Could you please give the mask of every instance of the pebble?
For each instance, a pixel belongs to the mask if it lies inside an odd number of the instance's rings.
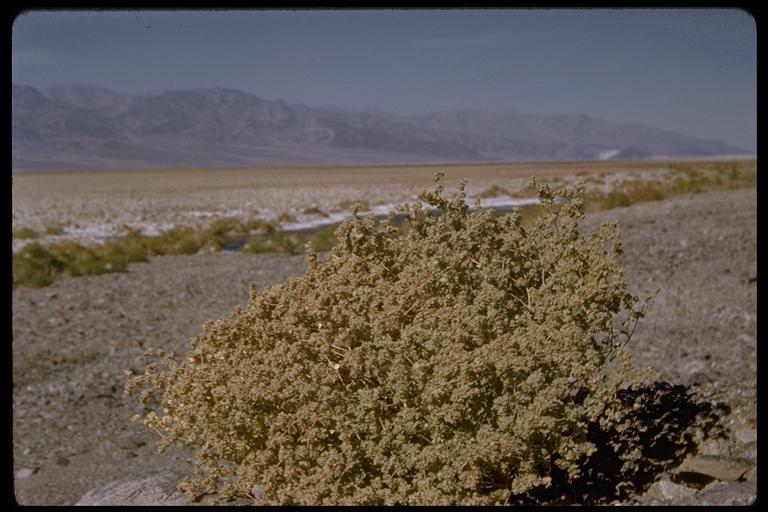
[[[24,479],[28,478],[37,472],[38,468],[24,468],[17,471],[16,476],[17,479]]]

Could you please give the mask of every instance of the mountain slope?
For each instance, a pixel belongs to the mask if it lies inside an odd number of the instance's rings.
[[[151,94],[129,95],[103,88],[80,85],[60,85],[41,91],[32,87],[13,84],[13,168],[98,167],[211,166],[273,164],[344,164],[539,160],[617,158],[642,158],[656,155],[687,156],[746,153],[740,149],[719,142],[697,139],[658,129],[599,120],[583,114],[546,116],[510,111],[459,110],[422,115],[404,116],[374,111],[357,111],[271,101],[243,91],[221,88],[165,91]]]

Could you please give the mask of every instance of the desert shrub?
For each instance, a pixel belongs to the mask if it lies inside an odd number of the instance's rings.
[[[25,246],[20,250],[13,254],[12,265],[12,284],[13,288],[20,286],[40,287],[50,285],[54,280],[55,276],[63,271],[64,267],[44,246],[37,242],[33,242]]]
[[[339,203],[339,207],[341,210],[348,211],[352,209],[356,209],[359,211],[366,211],[370,209],[370,204],[366,201],[362,201],[344,200]]]
[[[671,163],[668,168],[671,172],[677,174],[681,174],[686,176],[692,178],[700,177],[702,174],[701,170],[695,168],[691,165],[686,163]]]
[[[628,206],[632,204],[631,198],[629,196],[626,192],[619,190],[611,190],[607,192],[596,190],[585,194],[584,199],[590,211],[594,211]]]
[[[296,217],[293,215],[289,213],[285,212],[283,212],[274,219],[274,222],[278,224],[296,222]]]
[[[32,229],[28,227],[22,227],[14,230],[13,229],[12,236],[13,239],[34,239],[39,237],[39,233]]]
[[[206,230],[199,230],[185,226],[176,226],[155,236],[149,237],[133,232],[129,233],[125,238],[126,241],[135,236],[136,241],[142,244],[150,255],[164,255],[195,254],[202,248],[207,245],[213,245],[221,242],[218,240],[215,242],[211,242],[211,238]]]
[[[312,233],[290,232],[284,232],[271,230],[251,236],[246,243],[239,251],[249,253],[281,253],[296,254],[302,251],[307,242],[311,242],[314,249],[320,251],[327,251],[331,249],[335,243],[334,233],[339,224],[333,224],[321,228]]]
[[[713,164],[713,170],[715,177],[725,184],[727,188],[739,188],[754,187],[756,184],[756,161],[731,161],[729,162],[720,162]]]
[[[503,188],[497,185],[493,185],[493,186],[489,188],[484,190],[478,194],[478,198],[489,198],[496,197],[502,195],[508,195],[508,192]]]
[[[64,233],[64,227],[57,223],[52,223],[46,225],[43,232],[47,235],[60,235]]]
[[[439,217],[414,204],[403,208],[409,225],[403,236],[391,220],[375,224],[373,217],[354,216],[337,227],[337,243],[322,263],[308,246],[309,269],[301,277],[252,293],[246,305],[205,326],[182,359],[156,349],[143,375],[129,377],[125,394],[137,394],[145,409],[144,424],[160,433],[159,451],[179,441],[196,449],[195,475],[181,485],[191,498],[210,492],[217,500],[243,495],[265,503],[366,504],[499,504],[529,490],[548,486],[553,471],[575,480],[596,447],[586,439],[590,427],[609,423],[619,416],[618,390],[639,380],[623,349],[641,313],[638,298],[628,294],[620,261],[621,241],[615,224],[606,224],[583,237],[577,229],[584,210],[576,192],[537,186],[544,211],[528,229],[521,226],[518,212],[497,216],[488,210],[468,211],[463,184],[454,199],[444,197],[442,186],[419,197],[443,211]]]
[[[60,242],[60,243],[48,245],[48,250],[55,260],[59,262],[69,276],[74,277],[88,275],[94,275],[125,270],[127,262],[123,256],[112,243],[99,246],[85,246],[72,242]],[[115,254],[119,256],[114,258]]]
[[[318,215],[323,217],[327,217],[329,215],[321,209],[317,207],[313,206],[304,209],[303,212],[306,215]]]
[[[621,187],[628,198],[631,204],[650,201],[661,200],[667,197],[669,194],[665,189],[664,184],[660,182],[652,180],[647,181],[643,180],[628,180],[623,183]]]
[[[299,234],[276,231],[271,233],[253,235],[248,240],[245,245],[241,248],[241,252],[248,253],[274,253],[278,252],[292,254],[296,254],[301,252],[306,236]]]
[[[339,225],[329,225],[320,229],[313,234],[310,239],[315,250],[322,251],[327,251],[331,249],[335,243],[336,240],[334,234]]]
[[[96,254],[102,259],[110,263],[109,269],[112,271],[122,271],[126,270],[129,263],[148,261],[148,252],[145,245],[141,239],[134,239],[129,237],[121,240],[109,240],[100,246],[96,246]]]
[[[208,230],[211,235],[218,236],[223,236],[237,234],[248,233],[248,227],[236,217],[223,217],[215,220],[209,225]]]
[[[597,185],[604,185],[606,182],[602,174],[601,175],[595,176],[591,176],[587,178],[587,182],[593,183]]]
[[[65,241],[44,246],[38,243],[29,244],[13,255],[13,287],[22,286],[40,287],[48,285],[63,276],[74,277],[124,271],[130,262],[147,261],[147,249],[142,238],[129,236],[124,239],[110,240],[102,244],[86,246],[75,242]]]

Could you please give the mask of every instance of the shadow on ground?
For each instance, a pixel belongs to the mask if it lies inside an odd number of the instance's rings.
[[[728,405],[696,400],[690,387],[663,382],[655,382],[645,387],[620,391],[620,399],[626,411],[621,421],[604,430],[597,424],[590,424],[588,438],[598,449],[584,464],[581,477],[575,482],[568,482],[566,472],[551,464],[552,483],[548,488],[538,487],[523,495],[511,496],[507,503],[536,505],[547,504],[605,504],[618,500],[625,500],[646,490],[655,480],[658,475],[680,465],[686,455],[696,449],[696,432],[707,438],[724,436],[724,431],[718,420],[730,412]]]

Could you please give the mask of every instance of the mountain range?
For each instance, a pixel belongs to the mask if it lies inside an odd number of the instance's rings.
[[[88,85],[61,85],[43,89],[13,83],[12,90],[12,156],[14,169],[195,167],[267,165],[336,165],[602,159],[631,159],[745,154],[750,152],[721,142],[693,138],[664,130],[633,124],[620,124],[580,114],[540,115],[509,110],[458,110],[406,116],[378,111],[309,106],[277,100],[268,100],[244,91],[220,88],[163,91],[149,94],[131,95]]]

